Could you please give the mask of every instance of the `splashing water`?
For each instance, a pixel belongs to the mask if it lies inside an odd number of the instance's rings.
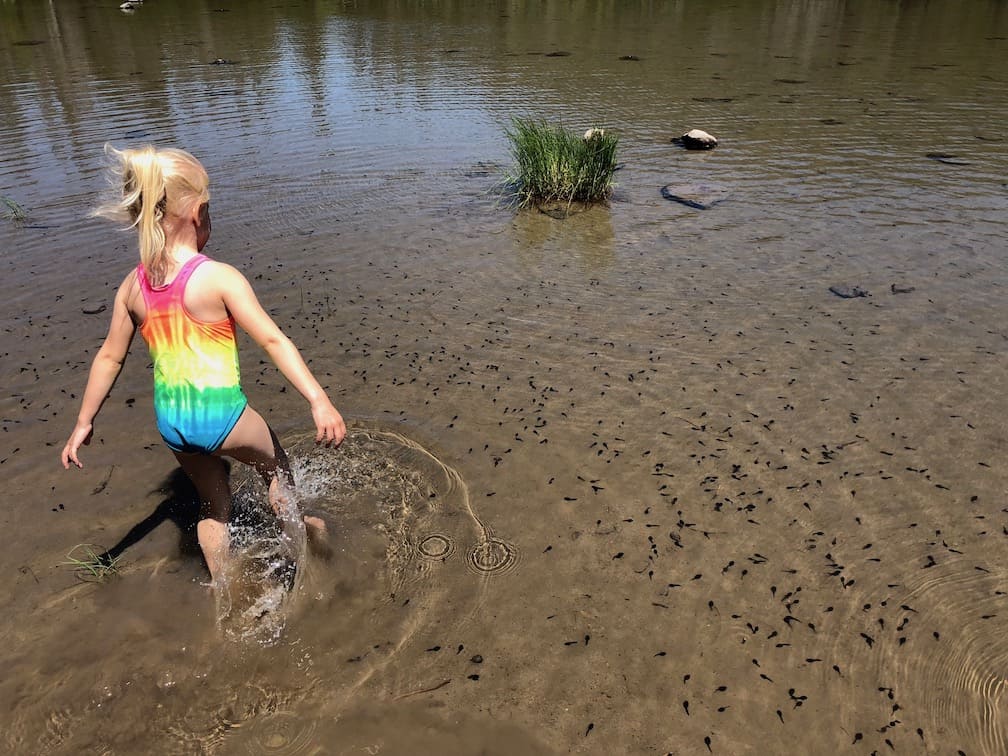
[[[424,583],[427,594],[438,589],[428,581],[435,571],[456,562],[482,577],[512,570],[519,555],[512,544],[497,537],[472,508],[467,487],[459,474],[427,449],[395,432],[359,428],[351,430],[339,449],[316,446],[310,434],[283,439],[297,483],[290,508],[280,517],[273,514],[264,485],[250,469],[236,470],[235,520],[231,527],[231,550],[217,587],[217,623],[225,638],[268,645],[279,641],[297,608],[311,604],[300,599],[328,594],[335,583],[352,579],[353,565],[377,556],[381,569],[368,575],[379,579],[386,602]],[[338,562],[332,562],[333,547],[344,549]],[[369,551],[378,545],[381,555]]]
[[[265,490],[257,492],[246,485],[236,497],[236,518],[229,528],[231,544],[230,553],[215,587],[217,621],[222,633],[230,639],[268,644],[276,642],[281,636],[289,615],[288,604],[299,591],[307,541],[306,527],[296,503],[278,517],[265,505]]]

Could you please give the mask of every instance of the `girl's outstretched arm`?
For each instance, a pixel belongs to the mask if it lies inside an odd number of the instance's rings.
[[[128,310],[127,303],[128,292],[135,281],[135,272],[131,272],[120,286],[115,298],[109,331],[101,347],[93,360],[76,424],[61,454],[62,465],[68,469],[71,462],[79,468],[83,466],[78,457],[78,450],[81,445],[90,443],[93,430],[93,421],[119,375],[135,331],[135,326]]]
[[[340,445],[346,434],[344,420],[307,366],[294,344],[284,334],[262,307],[246,278],[238,271],[229,265],[218,263],[220,273],[218,280],[225,305],[236,321],[267,353],[287,379],[309,403],[316,428],[316,442],[323,442],[327,445]]]

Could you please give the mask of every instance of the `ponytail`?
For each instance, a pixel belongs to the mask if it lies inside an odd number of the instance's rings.
[[[204,169],[192,155],[181,150],[172,149],[158,150],[150,145],[135,149],[119,150],[106,144],[106,152],[113,162],[110,170],[113,187],[118,186],[118,197],[95,209],[94,215],[129,221],[129,227],[138,229],[140,258],[147,276],[154,286],[163,283],[171,263],[166,248],[166,240],[163,222],[167,214],[183,215],[191,210],[194,203],[201,204],[209,201],[208,180]]]
[[[165,257],[165,234],[161,224],[167,204],[165,181],[160,162],[153,147],[148,146],[127,154],[124,175],[124,193],[123,202],[127,203],[133,226],[139,229],[140,259],[150,280],[156,284],[163,281],[167,267]]]

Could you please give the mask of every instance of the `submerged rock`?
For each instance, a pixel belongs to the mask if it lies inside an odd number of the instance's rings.
[[[588,207],[586,203],[561,201],[550,203],[542,204],[538,206],[539,212],[557,220],[563,220],[569,217],[585,211]]]
[[[687,184],[667,185],[661,188],[661,193],[664,198],[696,209],[705,210],[725,200],[730,196],[730,192],[725,188],[716,184],[700,183]]]
[[[717,146],[718,140],[710,134],[700,129],[692,129],[673,141],[674,142],[680,144],[687,149],[696,150],[707,150],[712,149]]]
[[[871,296],[869,292],[861,287],[842,284],[829,286],[829,291],[835,295],[844,298],[851,298],[866,297]]]

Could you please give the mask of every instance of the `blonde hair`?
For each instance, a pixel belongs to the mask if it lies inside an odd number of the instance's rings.
[[[113,198],[95,210],[94,215],[129,222],[129,227],[138,229],[140,258],[148,278],[154,286],[163,283],[171,261],[166,253],[164,220],[166,216],[184,217],[210,200],[209,181],[206,171],[197,159],[184,150],[167,148],[159,150],[149,145],[134,149],[119,150],[106,143],[105,150],[110,160],[109,173],[114,192]]]

